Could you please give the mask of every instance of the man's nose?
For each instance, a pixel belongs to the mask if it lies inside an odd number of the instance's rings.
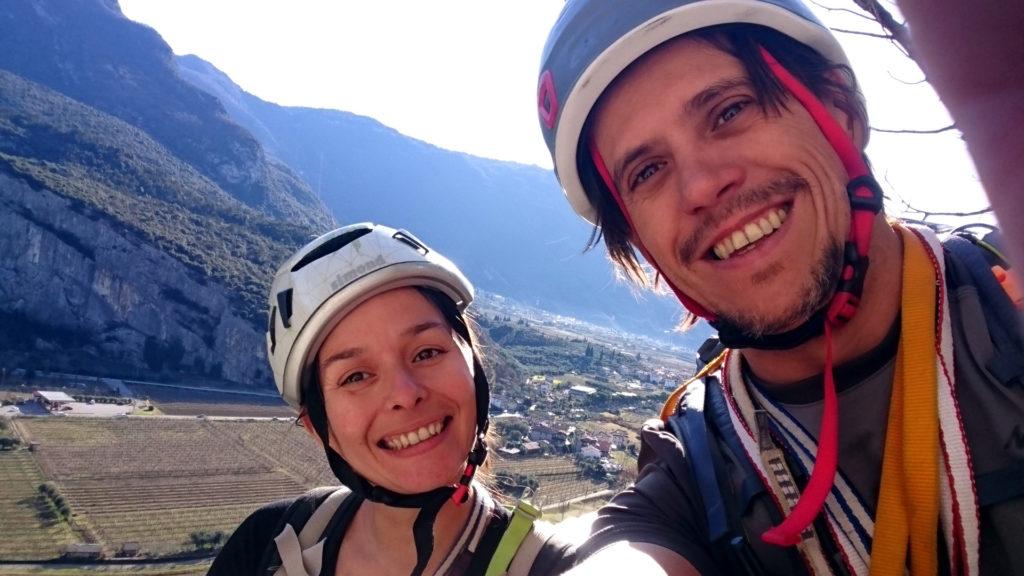
[[[716,152],[716,155],[702,154],[681,164],[675,175],[675,186],[680,198],[680,204],[684,213],[691,215],[701,215],[703,211],[715,205],[730,191],[742,186],[745,179],[745,172],[735,160]]]

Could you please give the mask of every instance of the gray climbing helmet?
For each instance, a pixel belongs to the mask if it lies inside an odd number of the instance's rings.
[[[567,198],[576,212],[591,223],[597,223],[597,211],[588,198],[576,163],[583,128],[596,102],[618,75],[643,54],[670,39],[701,28],[723,24],[744,23],[761,25],[775,30],[813,48],[834,63],[848,65],[846,56],[832,33],[799,0],[632,0],[625,2],[610,0],[569,0],[551,31],[543,53],[538,88],[538,108],[542,132],[552,157],[555,171]]]

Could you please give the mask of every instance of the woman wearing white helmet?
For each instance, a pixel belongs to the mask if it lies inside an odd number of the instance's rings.
[[[486,488],[472,479],[487,457],[489,386],[464,312],[473,298],[473,287],[452,263],[405,231],[372,224],[357,224],[330,232],[301,249],[278,270],[271,288],[267,346],[277,388],[324,448],[331,468],[344,486],[341,490],[318,490],[294,501],[278,502],[256,511],[238,528],[212,566],[209,574],[363,574],[371,570],[378,574],[555,574],[573,562],[572,547],[561,543],[546,526],[534,522],[538,511],[522,502],[511,514],[493,502]]]

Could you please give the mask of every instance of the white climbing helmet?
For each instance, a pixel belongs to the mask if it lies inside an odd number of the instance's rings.
[[[305,380],[311,376],[316,354],[326,337],[342,318],[361,303],[376,295],[395,288],[414,286],[433,288],[448,296],[462,313],[473,299],[473,287],[457,267],[445,257],[433,251],[409,232],[371,223],[359,223],[332,231],[307,244],[284,263],[275,274],[270,293],[267,350],[277,388],[286,402],[298,411],[302,405]]]

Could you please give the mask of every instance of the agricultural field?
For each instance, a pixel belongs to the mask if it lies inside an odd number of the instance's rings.
[[[294,417],[294,411],[284,403],[280,397],[251,394],[240,394],[203,390],[195,388],[178,388],[163,386],[151,386],[135,383],[129,385],[136,398],[147,399],[166,415],[197,415],[239,417],[274,417],[289,418]]]
[[[312,487],[316,486],[335,485],[339,483],[326,463],[324,453],[319,444],[315,443],[304,429],[290,423],[275,421],[210,421],[211,426],[227,436],[236,437],[246,446],[253,450],[258,451],[280,468],[295,476],[304,485]]]
[[[37,478],[19,482],[19,491],[4,490],[5,500],[34,490],[44,479],[54,483],[69,505],[85,539],[103,544],[109,553],[116,553],[124,543],[137,543],[144,555],[161,556],[190,551],[194,548],[189,535],[197,531],[230,533],[245,516],[264,503],[301,494],[329,475],[321,452],[305,432],[284,421],[217,421],[201,419],[142,418],[20,418],[19,426],[28,441],[37,443],[35,452],[24,451],[25,457],[38,459]],[[4,553],[0,559],[13,558]]]
[[[138,544],[141,556],[162,557],[197,551],[191,535],[196,532],[222,532],[226,536],[254,509],[271,501],[295,496],[317,485],[337,484],[317,443],[302,429],[285,419],[221,420],[208,418],[138,417],[108,418],[27,417],[14,420],[12,431],[33,448],[0,453],[0,560],[43,560],[59,557],[65,544],[76,542],[100,542],[108,556],[116,555],[125,543]],[[536,457],[495,462],[495,474],[527,474],[538,481],[532,502],[566,515],[557,505],[568,500],[608,489],[608,482],[590,479],[575,462],[563,457]],[[67,505],[66,519],[54,514],[38,487],[47,482]],[[601,501],[584,503],[591,508]]]
[[[546,456],[540,457],[497,461],[492,472],[496,476],[504,474],[524,474],[534,477],[538,482],[538,487],[530,499],[536,506],[549,507],[574,498],[609,489],[608,483],[586,477],[578,465],[573,461],[564,457]]]
[[[0,522],[0,558],[7,560],[33,560],[58,557],[64,544],[80,541],[66,523],[58,521],[37,487],[44,482],[44,478],[35,460],[29,451],[22,449],[11,451],[0,451]]]

